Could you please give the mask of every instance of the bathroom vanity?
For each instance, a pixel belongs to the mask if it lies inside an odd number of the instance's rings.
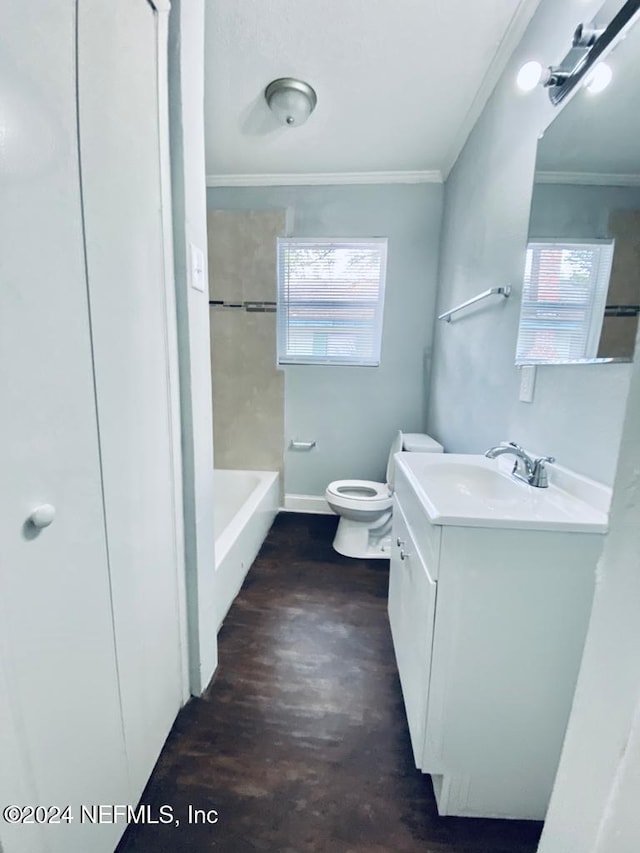
[[[596,567],[606,529],[609,489],[554,467],[549,489],[536,489],[512,479],[508,461],[458,455],[441,455],[397,454],[389,596],[389,616],[416,767],[432,776],[439,814],[448,815],[543,819],[548,805],[568,719],[590,613]]]

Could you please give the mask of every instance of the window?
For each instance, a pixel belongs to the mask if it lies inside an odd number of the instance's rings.
[[[278,259],[278,364],[380,365],[380,358],[386,268],[387,238],[341,240],[323,239],[279,238],[277,247]]]
[[[613,241],[589,242],[583,241],[561,242],[549,240],[528,243],[516,359],[517,364],[549,363],[597,357],[598,347],[613,257]]]

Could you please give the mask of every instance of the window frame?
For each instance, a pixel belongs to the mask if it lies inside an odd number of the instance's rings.
[[[532,365],[584,363],[609,360],[586,354],[589,350],[597,352],[599,343],[611,276],[615,243],[614,239],[610,238],[542,237],[530,237],[527,243],[525,269],[519,321],[515,363],[517,366]],[[528,257],[529,251],[534,251],[533,247],[546,246],[568,249],[591,248],[598,250],[598,266],[594,279],[596,284],[602,283],[606,273],[606,287],[595,287],[590,303],[585,301],[585,308],[588,312],[589,320],[585,327],[585,355],[576,358],[562,357],[555,358],[543,357],[538,358],[520,353],[521,340],[524,336],[523,331],[523,313],[526,306],[525,291],[529,266]],[[569,303],[559,303],[564,308],[570,308]],[[558,325],[563,321],[558,317]]]
[[[381,362],[388,254],[388,237],[278,237],[277,242],[277,300],[276,317],[277,333],[276,362],[279,367],[302,365],[314,365],[348,367],[379,367]],[[344,355],[328,356],[315,356],[290,354],[287,350],[287,331],[290,317],[289,308],[295,301],[285,297],[286,277],[283,273],[284,267],[282,252],[287,247],[297,244],[317,247],[329,250],[333,248],[378,248],[380,257],[380,271],[373,329],[373,346],[370,358],[352,358]],[[361,299],[349,301],[341,299],[338,304],[342,307],[372,305],[372,300]],[[297,302],[313,306],[314,300],[308,299]],[[316,300],[319,305],[327,306],[327,302],[322,303]]]

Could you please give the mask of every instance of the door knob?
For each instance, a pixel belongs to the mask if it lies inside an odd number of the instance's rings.
[[[55,507],[50,504],[43,504],[34,508],[28,519],[31,525],[37,529],[41,529],[49,526],[53,521],[55,517]]]

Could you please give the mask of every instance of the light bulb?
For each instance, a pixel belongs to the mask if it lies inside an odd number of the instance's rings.
[[[530,92],[539,84],[542,78],[543,68],[539,62],[533,60],[526,63],[521,67],[516,80],[518,88],[524,92]]]
[[[605,90],[611,81],[613,76],[611,67],[606,62],[599,62],[587,76],[585,80],[585,87],[591,94],[597,94]]]

